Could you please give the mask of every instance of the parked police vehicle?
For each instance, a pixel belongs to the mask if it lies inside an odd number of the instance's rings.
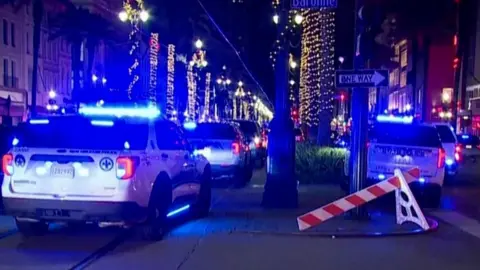
[[[262,132],[259,124],[253,121],[247,120],[234,120],[235,123],[238,123],[241,131],[245,137],[246,140],[252,154],[253,160],[263,166],[266,160],[267,155],[266,144],[264,144],[266,137],[262,136]]]
[[[212,169],[212,174],[215,179],[227,178],[231,180],[234,185],[240,187],[249,182],[252,176],[254,166],[251,152],[249,146],[246,142],[244,136],[236,123],[228,122],[206,122],[197,124],[188,121],[184,126],[186,136],[197,152],[206,157],[210,164]]]
[[[412,117],[403,117],[383,116],[377,117],[377,121],[370,128],[368,136],[369,141],[368,146],[367,174],[368,184],[373,184],[393,176],[395,169],[406,170],[416,167],[420,169],[420,177],[417,182],[412,183],[411,186],[415,196],[422,206],[434,208],[438,207],[440,203],[445,174],[446,164],[446,153],[435,126],[428,124],[412,123]],[[348,167],[345,172],[348,174]]]
[[[198,217],[207,215],[210,207],[211,195],[210,185],[211,171],[208,161],[201,155],[196,156],[179,129],[174,123],[157,118],[131,117],[136,114],[124,108],[118,110],[110,109],[116,116],[98,116],[94,118],[83,116],[65,116],[31,119],[12,137],[12,149],[2,157],[2,166],[5,176],[2,187],[3,198],[6,214],[14,216],[19,231],[25,235],[42,234],[48,230],[49,223],[58,221],[70,223],[85,222],[131,224],[140,222],[143,235],[151,240],[162,236],[166,219],[182,212],[190,212]],[[84,114],[102,114],[103,110],[98,110],[85,108]],[[153,116],[151,111],[139,116]]]

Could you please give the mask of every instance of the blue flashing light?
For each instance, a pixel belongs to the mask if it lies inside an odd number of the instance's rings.
[[[171,217],[176,215],[189,209],[190,207],[190,205],[186,204],[188,205],[185,205],[168,213],[167,216],[167,217]]]
[[[387,177],[383,174],[379,174],[378,177],[379,180],[383,180]]]
[[[376,119],[377,119],[378,122],[391,123],[396,123],[411,124],[413,121],[413,116],[409,116],[397,117],[393,115],[378,115]]]
[[[454,160],[449,158],[449,159],[446,160],[446,164],[447,166],[451,166],[455,163]]]
[[[99,126],[110,127],[114,125],[114,122],[112,121],[96,120],[92,120],[91,123],[92,125]]]
[[[19,141],[17,138],[13,138],[12,142],[12,146],[14,146],[18,145]]]
[[[462,135],[462,139],[469,139],[469,135]]]
[[[155,118],[159,116],[161,112],[157,108],[153,107],[136,108],[120,107],[83,107],[79,109],[80,114],[91,116],[106,116],[127,117],[136,117]]]
[[[125,141],[124,146],[124,148],[128,150],[129,148],[130,150],[130,145],[128,141]]]
[[[346,142],[342,140],[342,142],[341,140],[339,144],[342,146],[345,146],[346,144]]]
[[[49,124],[49,120],[47,119],[30,119],[29,122],[31,124]]]
[[[421,183],[425,183],[426,179],[422,177],[420,178],[419,179],[420,184]]]
[[[183,125],[184,128],[188,130],[192,130],[196,129],[197,125],[195,122],[185,122]]]

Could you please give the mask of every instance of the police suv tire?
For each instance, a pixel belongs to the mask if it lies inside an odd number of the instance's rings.
[[[212,195],[211,188],[211,184],[212,178],[210,168],[206,167],[201,177],[200,189],[197,201],[193,206],[193,210],[194,216],[198,218],[202,218],[208,216],[209,212],[210,212]]]
[[[140,229],[141,235],[144,240],[153,241],[157,241],[162,239],[166,232],[167,218],[166,216],[168,212],[169,207],[172,201],[172,191],[170,182],[168,177],[160,175],[157,179],[152,189],[152,193],[151,193],[148,207],[147,212],[147,218],[144,224],[140,224]]]
[[[49,227],[48,223],[40,221],[36,222],[25,221],[19,220],[15,218],[16,225],[18,230],[23,236],[27,237],[34,236],[38,236],[46,234],[48,231]]]

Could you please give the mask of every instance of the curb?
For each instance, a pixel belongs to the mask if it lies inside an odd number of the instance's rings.
[[[406,231],[401,231],[389,233],[379,232],[367,232],[363,233],[359,232],[354,232],[350,233],[346,232],[276,232],[260,231],[238,230],[232,231],[228,234],[234,234],[236,233],[241,234],[264,235],[278,236],[301,237],[307,237],[330,238],[381,238],[392,237],[409,236],[426,234],[434,232],[438,230],[439,225],[438,221],[430,217],[426,217],[427,221],[430,226],[429,230],[423,230],[420,228],[414,230]]]

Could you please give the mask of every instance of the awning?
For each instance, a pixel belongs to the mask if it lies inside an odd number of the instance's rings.
[[[0,99],[0,116],[2,116],[23,117],[25,113],[25,108],[24,104],[12,102],[10,102],[10,106],[8,106],[8,102],[7,99],[1,98]]]

